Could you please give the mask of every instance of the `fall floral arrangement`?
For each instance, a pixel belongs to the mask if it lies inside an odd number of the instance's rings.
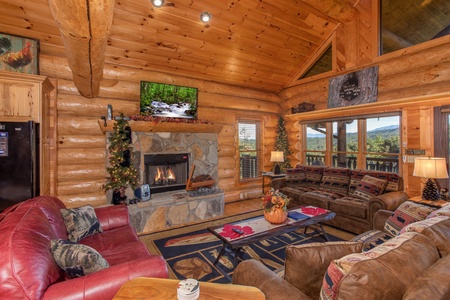
[[[274,190],[272,187],[266,194],[261,197],[262,201],[262,208],[263,208],[265,212],[269,212],[273,211],[277,209],[281,209],[285,211],[287,211],[287,205],[289,204],[290,200],[286,195],[282,193],[278,190]]]

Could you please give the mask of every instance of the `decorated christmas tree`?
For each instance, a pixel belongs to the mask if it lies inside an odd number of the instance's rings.
[[[284,158],[284,162],[279,163],[280,168],[282,174],[286,168],[291,168],[290,158],[289,158],[292,154],[289,147],[289,142],[284,120],[280,115],[278,122],[276,134],[277,132],[277,137],[275,143],[274,151],[282,151],[283,153]],[[273,171],[274,171],[275,165],[274,166],[272,170]]]
[[[126,200],[125,191],[127,186],[130,185],[133,187],[138,183],[138,177],[137,170],[131,162],[132,155],[131,134],[131,130],[127,122],[123,117],[122,113],[119,118],[115,121],[112,132],[109,138],[109,162],[110,166],[106,169],[109,174],[107,178],[107,183],[102,187],[106,190],[113,190],[113,204],[118,204],[123,202]]]

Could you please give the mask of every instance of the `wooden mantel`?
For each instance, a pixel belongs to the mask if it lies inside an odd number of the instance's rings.
[[[134,132],[169,132],[210,133],[220,133],[222,129],[222,125],[218,124],[210,124],[190,123],[186,123],[164,122],[156,124],[152,122],[142,121],[128,121],[129,125]],[[107,126],[104,127],[105,121],[101,119],[97,121],[103,133],[114,131],[113,130],[114,120],[107,120],[106,122]]]

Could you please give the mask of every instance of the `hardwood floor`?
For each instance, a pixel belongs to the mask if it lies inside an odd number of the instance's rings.
[[[243,200],[236,202],[229,203],[225,204],[224,211],[224,217],[232,216],[240,214],[254,211],[262,209],[261,205],[261,201],[258,197],[253,199]]]

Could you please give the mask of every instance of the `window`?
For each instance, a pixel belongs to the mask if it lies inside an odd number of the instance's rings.
[[[370,118],[366,120],[366,151],[364,152],[366,161],[366,169],[373,170],[380,170],[399,173],[400,144],[399,116],[391,116],[393,117]]]
[[[260,177],[262,171],[261,155],[260,122],[252,120],[240,120],[238,124],[239,138],[239,152],[240,174],[240,180],[256,178]]]
[[[320,123],[307,124],[306,129],[306,164],[311,165],[325,165],[326,137],[326,122]]]
[[[303,124],[306,132],[306,140],[304,148],[305,159],[305,163],[309,165],[328,165],[338,167],[343,167],[394,172],[399,173],[400,149],[400,115],[385,115],[377,117],[348,119],[342,120]]]
[[[348,167],[353,169],[357,167],[358,143],[358,120],[343,120],[341,121],[332,122],[333,133],[332,136],[332,166],[344,167]]]
[[[380,0],[381,10],[381,25],[380,34],[381,38],[380,47],[380,54],[384,54],[388,53],[422,43],[446,35],[450,33],[450,1],[446,0],[404,0],[400,1],[386,0]]]
[[[327,72],[332,71],[332,49],[331,44],[315,63],[299,78],[297,79],[302,79],[310,77]]]

